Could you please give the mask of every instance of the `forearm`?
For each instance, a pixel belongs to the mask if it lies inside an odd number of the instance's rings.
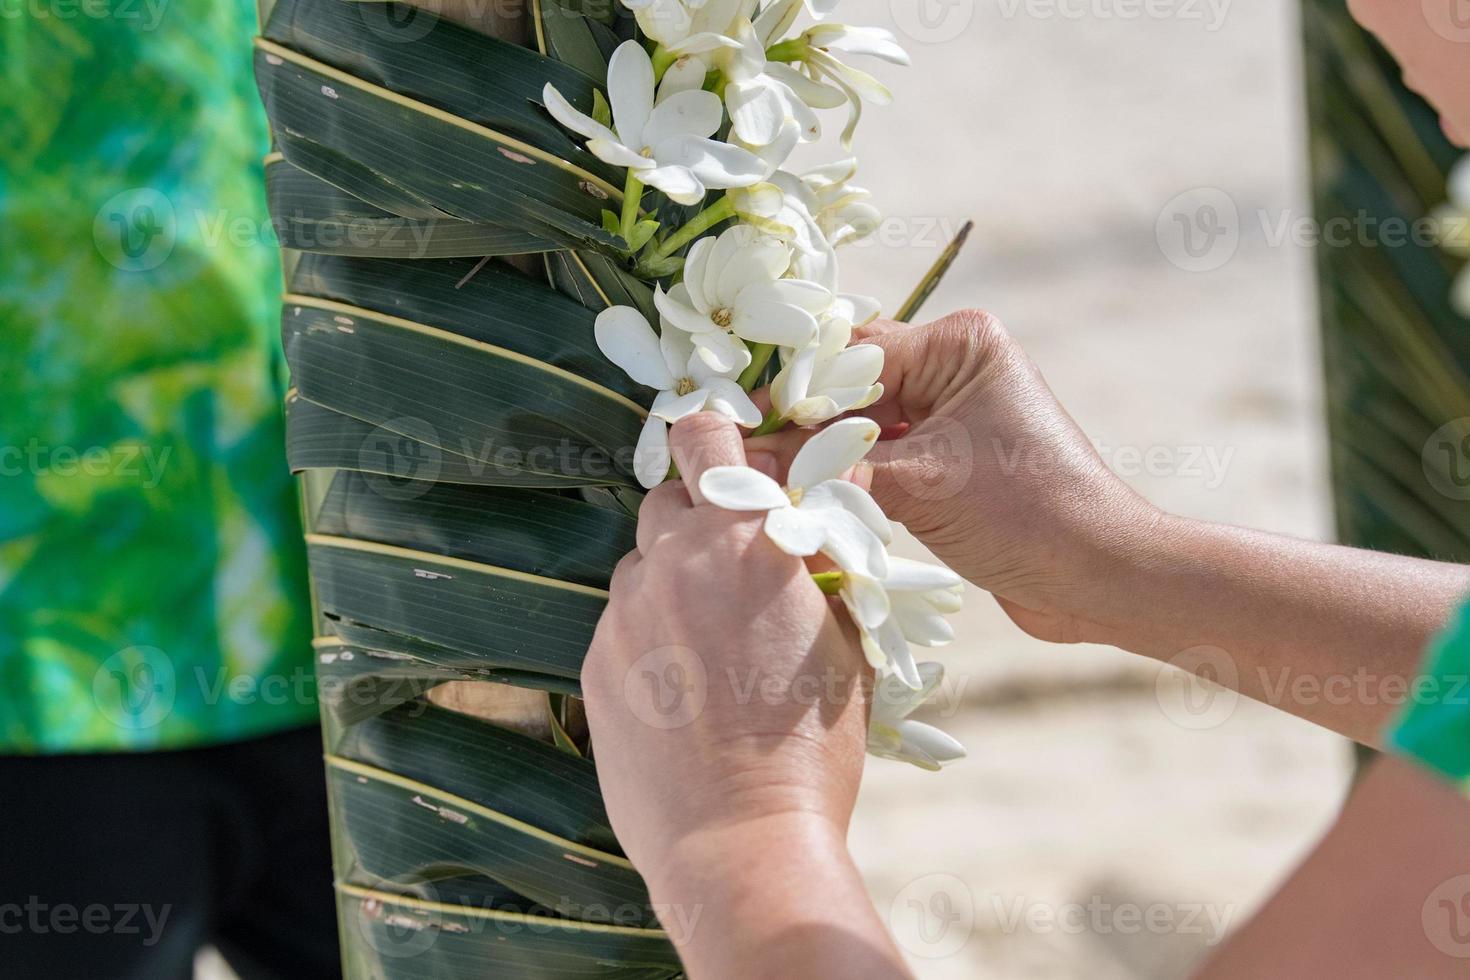
[[[837,976],[859,980],[885,980],[910,976],[870,900],[840,834],[824,819],[802,815],[784,815],[715,828],[680,843],[664,867],[648,872],[653,901],[693,980],[741,977],[802,977]]]
[[[1176,518],[1162,518],[1132,562],[1131,572],[1117,578],[1109,612],[1099,617],[1111,643],[1166,661],[1199,647],[1219,648],[1202,656],[1223,676],[1211,678],[1369,745],[1376,745],[1384,725],[1410,695],[1428,642],[1470,589],[1470,567],[1353,549]]]

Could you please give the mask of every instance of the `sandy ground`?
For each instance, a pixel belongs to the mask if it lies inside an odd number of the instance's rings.
[[[897,103],[871,112],[858,136],[863,178],[889,218],[876,241],[846,252],[845,285],[897,304],[964,217],[978,222],[971,245],[927,311],[979,305],[998,313],[1036,359],[1061,399],[1123,475],[1155,502],[1185,514],[1318,538],[1330,533],[1319,377],[1307,251],[1271,243],[1271,229],[1306,215],[1295,6],[1162,0],[1149,7],[1121,0],[846,0],[844,20],[896,28],[914,57],[912,69],[884,69]],[[851,841],[875,898],[925,980],[1182,977],[1231,924],[1243,920],[1320,834],[1340,801],[1350,766],[1342,740],[1266,708],[1240,703],[1221,725],[1205,728],[1181,700],[1184,689],[1149,663],[1109,649],[1054,647],[1026,638],[977,590],[958,624],[961,642],[942,653],[951,673],[942,723],[969,745],[972,758],[936,776],[881,761],[870,765]],[[1176,209],[1198,224],[1222,193],[1240,234],[1196,257],[1168,237]],[[222,977],[211,958],[202,975]]]

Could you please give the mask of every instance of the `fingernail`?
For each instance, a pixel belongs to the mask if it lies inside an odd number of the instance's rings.
[[[747,451],[747,465],[761,473],[774,479],[778,478],[778,466],[777,457],[771,452],[761,450]]]
[[[872,486],[874,471],[873,464],[866,460],[861,460],[852,467],[849,481],[866,490],[870,490]]]

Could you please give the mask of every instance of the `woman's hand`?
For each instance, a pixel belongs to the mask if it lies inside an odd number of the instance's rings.
[[[892,519],[902,523],[956,572],[997,596],[1008,613],[1030,633],[1051,640],[1109,639],[1112,631],[1095,621],[1109,619],[1108,591],[1118,568],[1147,538],[1160,515],[1109,471],[1083,433],[1058,403],[1034,365],[994,316],[974,310],[955,313],[929,325],[915,326],[880,321],[860,331],[858,341],[884,348],[883,399],[862,413],[901,435],[880,442],[855,474]],[[788,432],[751,441],[749,451],[775,451],[780,469],[810,432]]]
[[[699,414],[674,425],[670,446],[684,481],[665,484],[646,496],[640,515],[637,550],[620,564],[611,583],[611,599],[586,658],[581,678],[599,771],[617,775],[602,783],[608,812],[622,845],[647,880],[657,909],[692,976],[905,976],[846,851],[845,837],[860,780],[866,739],[865,664],[801,560],[782,553],[764,537],[760,516],[724,511],[704,502],[697,491],[699,476],[710,467],[745,464],[742,441],[733,424],[714,414]]]

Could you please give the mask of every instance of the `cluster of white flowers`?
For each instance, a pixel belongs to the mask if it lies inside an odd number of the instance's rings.
[[[1435,212],[1441,243],[1450,253],[1470,259],[1470,154],[1459,160],[1450,173],[1448,182],[1449,202]],[[1470,266],[1466,266],[1456,279],[1452,299],[1454,306],[1463,316],[1470,317]]]
[[[658,391],[635,452],[635,474],[645,487],[657,486],[671,474],[667,426],[692,413],[711,409],[757,432],[832,423],[811,438],[796,456],[785,486],[746,466],[714,468],[702,476],[700,489],[713,504],[735,510],[765,512],[765,533],[789,554],[828,562],[835,571],[815,573],[829,593],[840,596],[859,630],[865,655],[878,674],[869,743],[870,752],[930,768],[963,756],[963,748],[942,733],[905,717],[939,685],[941,666],[916,663],[910,645],[939,646],[954,636],[944,616],[959,609],[962,581],[946,568],[890,557],[891,525],[869,493],[843,477],[876,444],[880,429],[866,418],[838,418],[871,405],[882,396],[883,350],[853,341],[854,333],[878,315],[877,301],[839,291],[836,249],[870,234],[879,220],[866,191],[851,184],[857,162],[848,159],[799,174],[784,169],[795,148],[822,135],[820,110],[848,108],[841,140],[849,147],[865,103],[888,104],[892,94],[871,75],[846,63],[846,56],[866,56],[902,66],[909,59],[888,31],[830,22],[840,0],[621,0],[634,15],[642,37],[617,47],[609,63],[606,94],[587,116],[548,83],[543,102],[558,123],[585,138],[587,151],[627,173],[621,213],[603,212],[604,227],[621,238],[635,273],[654,282],[658,330],[636,308],[615,305],[596,318],[599,349],[634,380]],[[665,208],[644,209],[647,187],[679,205],[703,207],[679,227],[664,227]],[[771,372],[768,412],[764,418],[749,392]],[[796,31],[803,10],[815,23]]]

